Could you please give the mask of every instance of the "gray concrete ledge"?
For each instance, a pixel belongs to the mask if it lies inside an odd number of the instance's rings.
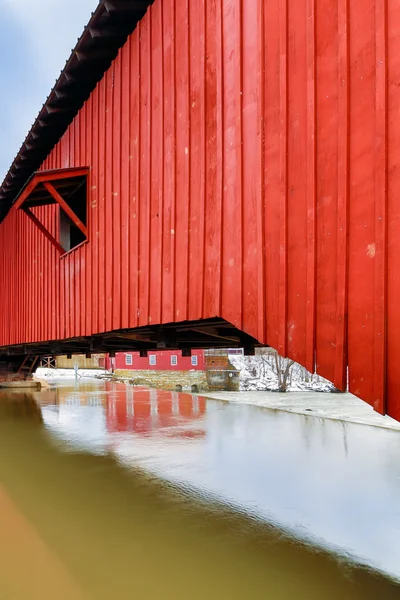
[[[368,404],[351,394],[336,394],[313,392],[294,392],[282,393],[259,391],[252,391],[248,392],[212,392],[202,393],[205,397],[234,403],[254,405],[260,407],[322,418],[355,423],[400,431],[400,423],[390,417],[379,415]]]
[[[4,381],[0,382],[0,389],[28,389],[37,391],[41,389],[41,384],[39,381],[31,380],[15,380],[11,381]]]

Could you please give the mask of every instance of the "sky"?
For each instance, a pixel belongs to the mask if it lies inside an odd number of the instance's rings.
[[[0,0],[0,182],[2,182],[24,140],[71,52],[89,19],[99,0]]]

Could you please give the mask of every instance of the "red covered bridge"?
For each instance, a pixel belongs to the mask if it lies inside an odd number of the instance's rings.
[[[0,188],[0,353],[4,357],[129,349],[182,348],[186,354],[193,348],[241,345],[250,351],[258,344],[268,344],[344,388],[348,377],[350,390],[380,410],[400,419],[400,307],[400,0],[102,0],[85,29]]]

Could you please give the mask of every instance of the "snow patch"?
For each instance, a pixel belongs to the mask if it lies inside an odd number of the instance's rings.
[[[36,379],[75,379],[75,369],[49,368],[41,368],[41,367],[36,370],[35,375]],[[103,369],[77,369],[77,379],[96,379],[109,373]]]
[[[232,364],[240,373],[240,391],[279,391],[279,383],[275,357],[273,353],[263,355],[248,356],[238,355],[230,355],[229,359]],[[294,362],[289,369],[287,391],[301,391],[334,392],[335,388],[330,382],[316,374],[311,374],[304,367]],[[279,370],[284,371],[291,361],[279,357]]]

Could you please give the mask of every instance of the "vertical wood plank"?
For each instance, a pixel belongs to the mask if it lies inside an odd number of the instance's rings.
[[[286,168],[287,175],[286,194],[286,227],[282,222],[282,228],[286,230],[286,275],[287,323],[286,327],[287,345],[287,356],[304,365],[306,360],[307,295],[307,230],[308,226],[307,203],[307,167],[303,162],[307,153],[307,19],[302,18],[307,14],[307,0],[299,0],[294,3],[288,2],[287,91],[287,145]]]
[[[131,36],[121,51],[121,83],[122,87],[121,102],[121,188],[120,192],[121,200],[121,271],[120,275],[121,279],[121,328],[129,328],[129,287],[130,265],[129,239],[130,225],[129,221],[131,200],[130,197],[130,183],[129,179],[130,163],[130,141],[131,129],[130,106],[131,75],[130,70]]]
[[[141,79],[140,75],[141,71],[140,48],[141,26],[140,22],[131,39],[131,60],[130,65],[131,81],[130,118],[131,127],[130,146],[130,217],[129,222],[130,232],[129,247],[130,259],[129,282],[129,321],[130,327],[138,326],[139,306],[139,271],[140,237],[139,233],[140,211],[139,201],[140,189],[141,141]]]
[[[316,298],[316,97],[315,80],[316,72],[315,47],[316,43],[315,6],[315,0],[307,0],[307,192],[307,290],[306,323],[306,351],[305,355],[306,361],[305,366],[312,374],[315,369],[315,328],[316,318],[315,314],[316,308],[315,304]]]
[[[140,120],[140,159],[139,222],[139,303],[138,307],[139,317],[138,325],[148,324],[149,306],[150,280],[149,266],[150,262],[150,200],[151,178],[151,51],[151,20],[150,13],[146,13],[140,28],[140,106],[141,111]]]
[[[335,352],[335,375],[334,382],[338,389],[345,389],[347,381],[347,336],[348,314],[348,250],[349,172],[349,137],[350,133],[349,108],[349,70],[350,66],[349,59],[349,9],[348,0],[339,0],[338,7],[338,62],[339,66],[338,77],[339,81],[338,96],[338,215],[337,230],[338,234],[337,267],[337,316]]]
[[[243,173],[242,226],[242,329],[254,338],[262,339],[264,334],[264,286],[263,282],[264,258],[264,204],[262,194],[263,185],[262,181],[263,145],[261,117],[263,66],[261,62],[263,38],[263,19],[258,0],[252,0],[243,2],[242,50],[242,88],[241,92],[242,104],[242,169]]]
[[[151,169],[150,192],[150,238],[149,245],[150,249],[149,262],[150,277],[149,282],[149,309],[148,322],[153,323],[161,323],[161,305],[163,300],[162,287],[162,262],[163,240],[163,164],[164,146],[163,107],[164,103],[163,92],[163,79],[162,56],[163,52],[162,23],[162,8],[160,3],[156,3],[151,6],[150,12],[151,16],[151,43],[150,47],[151,59],[151,72],[150,76],[151,84]]]
[[[112,275],[111,326],[113,330],[121,329],[121,289],[122,285],[121,276],[121,235],[122,231],[121,226],[121,142],[122,136],[121,103],[122,81],[121,49],[114,62],[113,84],[112,125],[112,183],[111,187],[112,207],[112,229],[113,229],[111,249],[113,254],[111,258],[112,264]]]
[[[163,292],[162,311],[162,323],[174,322],[175,306],[175,231],[176,227],[175,216],[176,182],[176,161],[175,148],[176,134],[175,127],[176,121],[175,98],[176,94],[175,87],[175,0],[167,0],[163,5],[163,67],[164,83],[163,87],[164,103],[164,175],[163,179],[164,185],[163,236],[163,251],[162,288]]]
[[[189,275],[188,279],[189,289],[188,303],[189,301],[188,319],[193,320],[200,319],[202,315],[204,264],[204,243],[205,165],[205,29],[205,4],[203,0],[193,0],[190,5],[189,48],[190,64],[189,68],[190,78],[190,200],[189,229],[190,233],[189,244]]]
[[[287,0],[279,0],[279,33],[280,75],[280,159],[280,195],[279,256],[279,318],[278,351],[282,356],[286,356],[287,352],[287,256],[287,184],[288,134],[287,130],[288,108],[288,92],[287,87],[288,67],[287,63],[288,25],[288,11]]]
[[[80,277],[80,325],[80,335],[86,335],[86,315],[88,311],[86,305],[86,285],[87,263],[86,256],[87,246],[85,243],[79,250],[79,260],[81,260]],[[87,102],[80,111],[80,117],[79,138],[80,150],[79,163],[74,166],[86,166],[86,132],[88,128],[86,123],[87,111]],[[90,235],[89,215],[90,211],[88,207],[90,200],[87,196],[86,199],[86,213],[88,234]]]
[[[221,304],[221,316],[241,329],[243,313],[242,299],[243,281],[243,156],[242,152],[243,134],[242,114],[243,102],[243,62],[242,49],[243,43],[242,0],[222,0],[222,58],[223,80],[221,100],[223,115],[223,160],[222,214],[221,235],[222,241]]]
[[[387,185],[388,189],[387,216],[387,319],[386,327],[387,333],[386,411],[393,418],[400,420],[400,380],[398,376],[398,358],[400,354],[400,313],[399,309],[400,285],[400,271],[399,267],[400,247],[400,205],[398,200],[400,196],[400,179],[398,175],[400,167],[400,154],[398,140],[400,136],[400,120],[398,116],[398,109],[400,102],[400,89],[398,83],[400,79],[400,2],[387,2],[387,70],[386,75],[387,95],[387,153],[388,157],[387,170]]]
[[[105,121],[106,101],[106,81],[104,78],[99,85],[99,111],[98,116],[99,120],[98,131],[99,148],[98,161],[98,213],[99,217],[98,226],[98,304],[98,331],[102,332],[106,331],[106,288],[105,284],[106,270],[106,203],[106,180],[105,175],[107,167],[106,162],[106,125]]]
[[[373,374],[374,378],[373,397],[374,408],[384,415],[386,411],[387,325],[387,287],[388,215],[388,187],[387,183],[388,167],[388,148],[387,144],[388,134],[388,83],[387,79],[388,59],[387,53],[388,43],[388,12],[387,0],[375,3],[375,11],[376,90],[375,113],[376,117],[375,168],[375,296],[374,319],[374,365]]]
[[[90,198],[89,210],[91,214],[91,244],[90,242],[92,265],[92,298],[93,302],[92,307],[92,332],[96,332],[101,331],[99,321],[99,307],[100,303],[99,284],[99,260],[100,214],[101,207],[100,184],[101,173],[103,169],[99,168],[99,154],[101,146],[100,141],[99,116],[100,88],[99,85],[96,89],[92,98],[92,122],[91,126],[92,154],[90,181],[90,185],[88,191]]]
[[[86,269],[85,278],[85,334],[89,336],[95,330],[95,326],[92,321],[93,315],[93,306],[92,291],[93,281],[92,260],[94,240],[93,213],[92,207],[93,199],[92,193],[93,181],[93,140],[92,136],[93,132],[93,97],[91,97],[86,104],[86,129],[84,133],[86,142],[85,151],[85,166],[91,166],[86,186],[87,202],[87,213],[89,237],[89,243],[85,248],[85,265]]]
[[[280,253],[280,207],[281,197],[280,164],[281,160],[280,153],[281,108],[280,55],[281,47],[280,6],[273,0],[269,0],[265,3],[264,26],[265,72],[264,107],[265,131],[264,181],[265,197],[265,219],[264,223],[265,237],[266,323],[266,335],[267,343],[277,349],[279,344],[279,335],[281,318],[285,318],[279,313]]]
[[[190,178],[190,113],[189,104],[190,100],[189,91],[190,70],[189,61],[189,0],[176,0],[176,9],[175,13],[176,23],[176,47],[180,50],[176,52],[176,229],[175,233],[176,239],[176,253],[175,260],[176,268],[175,295],[175,316],[174,321],[181,321],[187,319],[188,299],[188,266],[189,262],[187,250],[189,241],[190,190],[189,186]]]
[[[114,259],[114,223],[115,199],[113,187],[114,183],[114,157],[115,149],[113,143],[113,139],[114,92],[115,70],[115,62],[106,74],[105,83],[106,87],[105,134],[105,242],[105,298],[106,302],[105,307],[105,331],[111,331],[113,327],[113,292],[115,283],[113,267]]]
[[[375,281],[376,247],[375,212],[376,126],[376,11],[375,0],[352,0],[349,4],[349,14],[350,96],[349,108],[350,122],[350,139],[349,150],[350,156],[349,199],[348,308],[348,342],[349,388],[351,392],[373,404],[374,400],[374,376],[366,377],[366,373],[373,373],[374,357],[370,350],[374,343]]]
[[[222,17],[221,0],[206,0],[206,79],[205,102],[205,121],[206,125],[205,140],[206,162],[207,168],[205,174],[206,181],[205,185],[206,189],[205,208],[206,215],[205,224],[205,267],[204,296],[203,315],[220,315],[221,297],[222,214],[222,195],[224,166],[223,155],[223,139],[222,135],[223,113],[222,91],[223,83],[222,54],[223,56]]]
[[[258,216],[257,221],[257,252],[258,256],[257,265],[257,332],[256,336],[262,343],[266,343],[267,336],[266,327],[266,280],[265,276],[266,270],[265,220],[266,210],[265,187],[265,96],[266,81],[265,64],[266,59],[265,48],[265,5],[264,0],[258,0],[257,5],[257,34],[258,38],[257,43],[257,60],[258,64],[257,69],[258,74],[257,81],[257,142],[256,189],[256,198],[257,202],[256,211]]]

